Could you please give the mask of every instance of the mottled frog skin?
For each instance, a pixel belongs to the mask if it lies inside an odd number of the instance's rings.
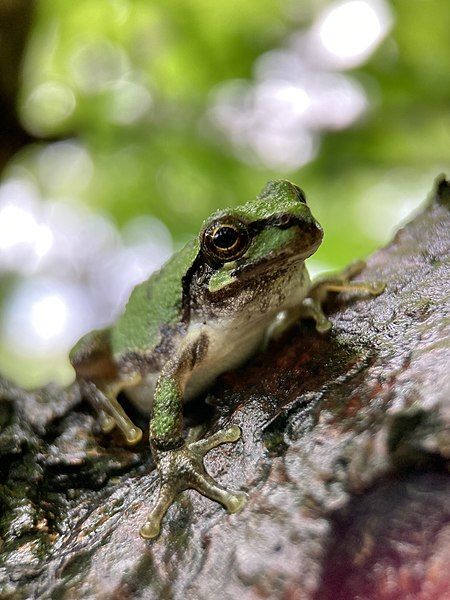
[[[239,365],[264,345],[270,332],[277,334],[303,317],[314,318],[318,331],[325,331],[331,326],[320,306],[327,292],[356,289],[378,294],[380,286],[347,282],[364,264],[359,263],[337,277],[312,286],[304,262],[320,245],[324,233],[311,213],[302,190],[290,181],[270,181],[256,199],[236,208],[217,211],[204,222],[199,235],[171,258],[161,269],[134,289],[122,315],[111,327],[89,333],[77,343],[70,355],[82,392],[98,410],[103,430],[108,431],[117,426],[131,445],[142,438],[142,431],[132,423],[117,400],[117,396],[122,390],[138,408],[150,416],[150,445],[161,479],[160,494],[140,532],[145,539],[158,537],[163,516],[180,491],[192,488],[225,506],[231,513],[239,511],[245,503],[246,495],[242,492],[226,490],[205,471],[202,458],[211,449],[222,443],[237,441],[242,433],[236,426],[217,432],[208,438],[190,442],[183,440],[182,404],[207,389],[218,375]]]

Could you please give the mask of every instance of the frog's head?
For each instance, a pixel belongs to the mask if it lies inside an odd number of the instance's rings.
[[[210,284],[211,291],[229,283],[238,276],[277,269],[287,263],[303,261],[314,253],[320,245],[324,231],[313,217],[306,203],[305,195],[301,189],[288,180],[269,181],[257,198],[240,207],[216,212],[204,223],[199,240],[203,255],[216,272]]]

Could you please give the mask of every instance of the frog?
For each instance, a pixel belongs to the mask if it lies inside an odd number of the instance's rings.
[[[160,479],[159,493],[139,533],[145,540],[158,538],[165,513],[182,491],[192,489],[224,506],[231,514],[239,512],[246,503],[247,493],[225,488],[208,473],[203,463],[206,453],[221,444],[236,442],[241,438],[241,428],[234,424],[203,438],[191,439],[184,432],[183,405],[208,390],[218,376],[243,364],[272,338],[279,336],[302,318],[312,319],[321,334],[332,326],[322,307],[329,292],[355,291],[378,295],[384,288],[377,282],[350,281],[365,266],[363,261],[356,262],[338,275],[312,284],[305,262],[321,245],[324,230],[313,216],[302,189],[288,180],[274,180],[268,182],[256,198],[234,208],[218,210],[205,220],[198,235],[171,257],[163,267],[133,289],[123,312],[111,326],[88,333],[81,338],[69,355],[81,393],[97,410],[100,428],[105,434],[117,427],[129,445],[137,444],[142,438],[142,430],[132,422],[118,399],[120,392],[149,419],[149,440],[151,453]]]

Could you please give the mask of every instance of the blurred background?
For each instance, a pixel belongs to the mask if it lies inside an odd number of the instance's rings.
[[[309,264],[313,273],[336,269],[386,243],[400,223],[423,202],[436,175],[448,168],[450,121],[450,15],[448,0],[230,0],[223,2],[195,0],[0,0],[0,126],[0,371],[25,386],[39,385],[51,379],[66,383],[73,377],[66,353],[82,333],[110,322],[122,308],[132,287],[156,269],[198,229],[203,219],[214,209],[240,203],[254,197],[269,178],[287,177],[305,189],[312,210],[325,229],[325,242]]]

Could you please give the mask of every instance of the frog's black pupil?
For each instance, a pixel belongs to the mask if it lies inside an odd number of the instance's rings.
[[[238,232],[234,228],[225,226],[217,230],[214,235],[213,239],[216,247],[224,250],[229,249],[234,246],[238,238]]]

